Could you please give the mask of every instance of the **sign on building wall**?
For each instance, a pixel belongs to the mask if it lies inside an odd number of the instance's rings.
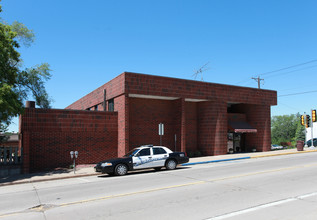
[[[161,123],[159,125],[159,133],[160,137],[162,135],[164,135],[164,125],[165,124]]]

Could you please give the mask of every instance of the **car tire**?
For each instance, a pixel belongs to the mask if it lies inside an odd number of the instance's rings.
[[[155,169],[154,167],[155,171],[160,171],[162,167],[155,167]]]
[[[128,169],[126,165],[124,164],[118,164],[115,168],[114,173],[115,171],[115,175],[120,176],[126,175],[128,171]]]
[[[172,170],[176,168],[177,164],[177,162],[175,160],[171,159],[172,160],[168,160],[166,163],[166,169],[168,170]]]

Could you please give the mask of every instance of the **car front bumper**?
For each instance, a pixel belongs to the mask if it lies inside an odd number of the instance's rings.
[[[99,165],[98,165],[94,167],[95,172],[100,172],[104,174],[105,173],[113,173],[114,171],[114,170],[113,166],[110,166],[102,167]]]

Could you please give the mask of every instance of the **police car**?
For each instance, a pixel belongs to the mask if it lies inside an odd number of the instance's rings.
[[[189,159],[184,152],[172,152],[169,148],[162,146],[145,145],[134,149],[121,158],[111,159],[100,162],[94,167],[96,172],[106,173],[112,175],[116,175],[121,176],[127,174],[128,171],[143,169],[153,168],[158,171],[164,166],[167,170],[172,170],[176,168],[178,164],[187,163]]]

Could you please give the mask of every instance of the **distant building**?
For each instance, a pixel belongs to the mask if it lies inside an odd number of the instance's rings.
[[[17,134],[2,134],[0,135],[4,140],[4,142],[0,143],[0,147],[14,147],[19,146],[19,135]]]

